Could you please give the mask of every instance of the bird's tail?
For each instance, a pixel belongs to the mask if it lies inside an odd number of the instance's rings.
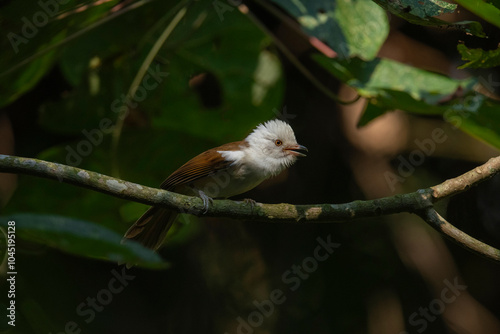
[[[177,215],[177,212],[167,209],[153,206],[144,213],[127,231],[124,236],[124,239],[134,240],[140,243],[146,247],[156,251],[161,245],[168,231],[172,225]]]

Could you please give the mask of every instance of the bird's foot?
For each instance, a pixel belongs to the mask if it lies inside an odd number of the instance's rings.
[[[254,209],[257,203],[255,200],[249,198],[245,198],[244,200],[243,198],[243,202],[246,204],[251,206],[251,211],[253,212]]]
[[[206,214],[208,211],[210,203],[211,204],[213,204],[213,198],[210,197],[205,194],[202,190],[198,190],[199,197],[202,199],[204,208],[203,214]]]

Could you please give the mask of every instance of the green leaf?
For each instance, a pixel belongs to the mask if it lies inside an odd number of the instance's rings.
[[[3,107],[11,103],[34,87],[42,77],[44,77],[51,69],[55,60],[55,52],[49,52],[22,68],[22,71],[17,71],[8,75],[0,76],[0,107]]]
[[[492,24],[500,28],[500,9],[492,3],[479,0],[456,0],[456,2],[471,12],[477,15]]]
[[[338,58],[343,59],[356,56],[368,60],[373,59],[388,35],[389,27],[385,12],[371,1],[365,0],[350,1],[346,0],[328,1],[308,1],[274,0],[272,1],[284,8],[291,15],[297,19],[306,33],[328,44],[338,54]]]
[[[358,93],[364,97],[370,98],[382,96],[392,92],[405,92],[412,98],[418,101],[422,101],[428,104],[435,104],[457,91],[459,87],[465,91],[470,91],[477,81],[475,79],[459,80],[452,79],[439,74],[419,69],[393,60],[377,58],[368,62],[364,62],[358,59],[343,61],[328,58],[321,55],[313,55],[314,59],[335,76],[358,91]]]
[[[445,119],[453,125],[463,130],[475,138],[482,140],[500,149],[500,112],[500,102],[492,100],[481,94],[472,92],[459,101],[453,101],[443,113]]]
[[[435,17],[446,13],[451,13],[455,11],[457,5],[438,0],[404,0],[400,1],[378,0],[373,0],[379,5],[393,14],[411,23],[424,26],[445,27],[452,27],[458,29],[463,30],[467,33],[480,37],[487,37],[483,31],[480,23],[473,21],[463,21],[450,23],[439,19]]]
[[[358,122],[357,127],[362,127],[366,125],[371,121],[387,112],[387,108],[382,107],[372,103],[367,103],[367,104],[363,113],[361,116],[360,120]]]
[[[452,4],[444,1],[436,0],[402,0],[397,2],[391,1],[380,1],[381,5],[385,8],[386,7],[392,11],[402,14],[406,14],[423,19],[426,19],[430,17],[439,16],[448,13],[452,13],[456,10],[457,6],[456,4]]]
[[[459,69],[468,68],[489,68],[493,67],[500,66],[500,47],[495,50],[491,50],[487,51],[479,48],[473,49],[469,49],[463,44],[458,44],[457,48],[462,57],[462,60],[469,62],[458,67]]]
[[[264,34],[242,13],[236,11],[224,16],[222,23],[213,8],[209,7],[199,28],[177,29],[172,35],[171,42],[175,47],[162,53],[161,56],[169,61],[164,70],[170,73],[160,86],[150,93],[140,105],[152,118],[152,126],[157,129],[180,132],[199,138],[220,143],[242,139],[252,127],[258,123],[276,116],[272,110],[280,107],[284,86],[280,65],[276,56],[267,50],[272,41]],[[199,20],[199,11],[193,8],[186,14],[184,26],[190,27]],[[210,96],[202,96],[194,83],[193,77],[201,78],[200,83],[206,92],[210,86]],[[194,6],[203,6],[204,2],[194,2]],[[207,131],[207,129],[216,129],[216,131]]]
[[[166,265],[157,254],[137,243],[131,242],[125,244],[121,244],[122,236],[102,226],[90,222],[57,215],[25,214],[16,214],[8,216],[3,216],[0,220],[0,226],[6,228],[8,221],[15,221],[15,227],[16,237],[33,242],[39,243],[65,252],[80,256],[100,259],[115,262],[121,262],[132,263],[151,268],[164,268]]]
[[[500,115],[497,110],[500,110],[500,103],[487,99],[484,95],[471,91],[464,96],[445,102],[434,105],[426,103],[420,100],[413,99],[409,94],[403,92],[383,90],[376,98],[371,99],[367,106],[365,111],[360,120],[358,126],[362,126],[389,110],[399,109],[405,111],[423,115],[438,115],[443,116],[444,120],[474,137],[478,139],[486,142],[500,149]]]
[[[212,4],[205,2],[193,2],[182,21],[167,40],[139,87],[137,96],[130,99],[129,107],[138,119],[148,122],[155,129],[169,132],[184,133],[195,138],[205,138],[208,143],[218,144],[243,138],[254,125],[277,116],[272,112],[281,105],[284,87],[280,63],[277,56],[268,50],[271,40],[250,21],[247,16],[237,11],[228,13],[222,22]],[[133,79],[155,39],[161,32],[162,24],[144,34],[146,24],[140,18],[141,31],[134,23],[134,17],[151,17],[169,11],[168,3],[155,2],[128,16],[121,17],[106,24],[105,28],[97,28],[79,38],[77,43],[64,49],[60,63],[67,80],[76,85],[61,98],[46,102],[41,109],[40,122],[44,129],[61,134],[81,134],[82,130],[99,129],[101,120],[108,119],[115,124]],[[197,89],[195,77],[205,79],[204,89]],[[151,73],[169,73],[158,81],[151,78]],[[120,33],[134,24],[133,35]],[[113,38],[113,53],[104,43]],[[133,44],[141,46],[139,52],[130,52]],[[200,90],[210,93],[203,97]]]
[[[424,101],[415,98],[406,92],[388,89],[381,89],[377,94],[377,95],[370,99],[364,112],[358,124],[359,127],[364,126],[377,117],[383,114],[387,111],[399,109],[418,114],[427,115],[441,115],[444,113],[444,109],[438,106],[429,104]]]
[[[345,83],[356,89],[359,94],[367,99],[369,103],[357,126],[365,125],[375,118],[390,110],[400,109],[405,111],[423,115],[440,115],[448,122],[473,136],[499,148],[500,144],[500,104],[473,90],[478,81],[474,78],[463,80],[452,79],[438,74],[419,69],[387,59],[375,59],[366,63],[356,58],[346,61],[331,59],[321,55],[313,55],[314,59],[331,73]]]

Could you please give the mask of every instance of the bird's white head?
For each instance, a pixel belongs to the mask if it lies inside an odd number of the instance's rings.
[[[295,135],[290,125],[283,121],[279,120],[271,120],[257,126],[254,130],[245,140],[249,145],[249,153],[253,156],[252,160],[258,162],[260,168],[263,168],[269,175],[276,175],[286,168],[293,164],[299,156],[305,156],[304,151],[308,151],[306,147],[298,144],[296,140]]]

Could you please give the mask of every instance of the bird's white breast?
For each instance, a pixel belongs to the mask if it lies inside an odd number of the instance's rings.
[[[263,170],[248,160],[249,158],[247,150],[239,150],[237,151],[217,151],[225,159],[231,162],[231,166],[226,170],[220,171],[213,175],[214,181],[218,182],[217,187],[213,187],[216,191],[210,191],[214,198],[220,197],[225,198],[237,195],[243,193],[252,189],[269,177]]]

